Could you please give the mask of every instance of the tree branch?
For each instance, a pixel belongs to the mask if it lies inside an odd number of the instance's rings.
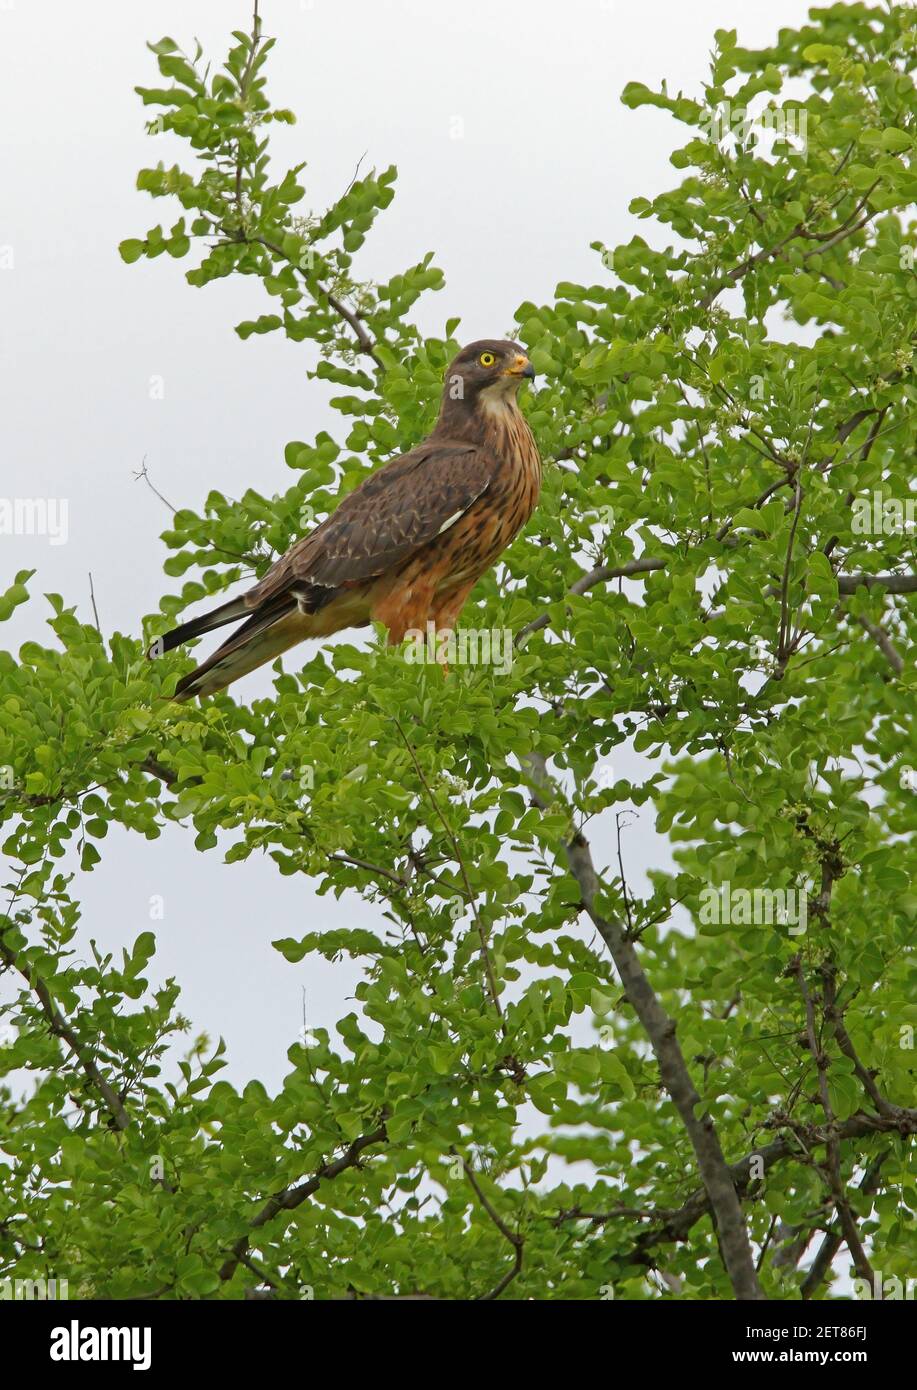
[[[510,1230],[491,1204],[481,1188],[469,1163],[462,1157],[462,1163],[465,1174],[480,1204],[499,1232],[514,1249],[514,1259],[511,1267],[490,1291],[480,1296],[477,1301],[495,1301],[522,1270],[524,1246],[524,1237]]]
[[[814,1003],[806,981],[801,957],[797,957],[796,972],[804,1003],[809,1050],[816,1064],[819,1099],[826,1118],[826,1173],[845,1240],[860,1278],[867,1280],[872,1287],[874,1280],[873,1271],[863,1246],[843,1184],[840,1167],[840,1152],[837,1137],[837,1123],[831,1102],[827,1078],[829,1062],[827,1054],[820,1045],[816,1027]]]
[[[115,1088],[108,1082],[96,1063],[89,1048],[84,1045],[55,1005],[47,985],[33,972],[28,964],[23,962],[19,953],[0,939],[0,958],[10,967],[14,968],[26,982],[38,1000],[42,1010],[49,1022],[50,1031],[64,1041],[104,1100],[112,1117],[112,1122],[118,1130],[123,1131],[129,1127],[131,1120]]]
[[[876,644],[896,673],[900,675],[904,670],[904,662],[888,635],[880,625],[874,623],[864,615],[858,615],[855,620],[863,628]]]
[[[783,1135],[769,1144],[750,1152],[728,1167],[738,1195],[745,1198],[758,1173],[764,1174],[784,1159],[799,1156],[802,1145],[811,1150],[824,1146],[827,1141],[827,1128],[806,1124],[789,1125],[784,1116],[778,1116],[771,1123],[789,1128],[793,1136]],[[675,1213],[657,1213],[658,1226],[642,1234],[628,1257],[631,1263],[654,1265],[651,1252],[658,1245],[684,1242],[694,1225],[711,1211],[709,1197],[704,1189],[697,1189]],[[906,1136],[917,1134],[917,1109],[902,1109],[895,1118],[858,1112],[836,1126],[837,1141],[864,1138],[881,1132]]]
[[[698,1167],[716,1224],[722,1258],[737,1300],[760,1300],[764,1297],[753,1261],[751,1247],[735,1185],[722,1152],[712,1116],[696,1114],[701,1103],[679,1045],[674,1021],[668,1016],[647,979],[623,923],[604,918],[594,904],[601,887],[586,839],[577,831],[565,847],[569,869],[579,886],[584,908],[609,948],[626,994],[650,1040],[664,1084],[680,1115],[696,1155]],[[536,788],[535,801],[546,809],[543,791],[551,788],[544,758],[535,753],[527,758]]]
[[[823,1282],[842,1243],[841,1234],[830,1230],[825,1235],[801,1288],[803,1300],[810,1299]],[[860,1191],[868,1195],[874,1194],[879,1188],[881,1167],[888,1156],[887,1152],[878,1156],[868,1167],[860,1184]]]
[[[824,980],[825,998],[825,1018],[832,1028],[841,1051],[853,1064],[855,1072],[867,1094],[881,1115],[895,1119],[902,1109],[889,1101],[880,1091],[875,1081],[874,1075],[863,1066],[844,1023],[843,1010],[837,1005],[836,970],[833,964],[829,961],[822,964],[821,971]]]
[[[604,581],[616,578],[629,577],[662,569],[668,565],[668,559],[661,557],[644,557],[616,567],[606,566],[599,566],[584,575],[572,585],[568,591],[572,595],[580,595]],[[519,648],[527,636],[548,626],[550,622],[550,616],[546,613],[525,625],[516,636],[515,645]]]
[[[870,589],[881,586],[890,594],[905,594],[917,592],[917,574],[874,574],[856,573],[851,575],[838,575],[839,594],[848,595],[854,594],[860,586]]]
[[[384,365],[376,352],[374,341],[357,315],[352,311],[325,286],[316,280],[315,287],[326,299],[333,310],[352,330],[357,340],[357,351],[371,357],[380,371],[384,371]],[[264,237],[244,238],[263,246],[278,257],[302,272],[300,267],[285,254],[282,248]]]
[[[248,1253],[254,1234],[282,1212],[294,1210],[318,1190],[322,1182],[332,1180],[348,1169],[359,1166],[362,1153],[367,1148],[375,1144],[387,1142],[388,1137],[384,1120],[375,1130],[354,1140],[341,1157],[325,1164],[310,1178],[298,1184],[286,1187],[267,1201],[252,1221],[245,1234],[235,1242],[219,1272],[220,1279],[225,1282],[232,1278],[236,1269]]]

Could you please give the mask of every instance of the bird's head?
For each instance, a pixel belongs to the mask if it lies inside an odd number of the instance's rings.
[[[523,348],[517,342],[502,340],[479,340],[467,346],[455,357],[446,374],[443,398],[444,409],[451,402],[464,402],[467,408],[474,410],[481,406],[493,406],[498,408],[513,401],[523,380],[533,380],[535,372]]]

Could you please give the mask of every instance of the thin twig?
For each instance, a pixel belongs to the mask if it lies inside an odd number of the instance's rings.
[[[144,454],[140,468],[134,475],[135,481],[144,481],[157,498],[163,503],[174,517],[178,509],[172,505],[153,484],[149,475],[146,458]]]
[[[476,1301],[495,1301],[522,1270],[524,1247],[524,1237],[510,1230],[491,1204],[478,1183],[471,1166],[463,1157],[461,1161],[466,1176],[481,1206],[502,1236],[514,1249],[514,1259],[511,1267],[490,1291],[480,1296]]]
[[[95,598],[92,571],[88,572],[89,581],[91,604],[94,617],[94,623],[97,631],[100,637],[102,636],[101,627]]]

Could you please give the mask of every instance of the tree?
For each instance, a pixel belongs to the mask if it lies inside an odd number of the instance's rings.
[[[301,165],[271,181],[270,124],[294,118],[268,101],[263,70],[271,46],[257,16],[217,72],[167,38],[151,46],[165,85],[139,90],[155,124],[188,140],[190,166],[142,170],[137,187],[182,209],[173,226],[121,243],[122,258],[195,256],[190,285],[240,273],[260,279],[273,311],[237,327],[310,344],[315,376],[337,385],[341,435],[288,444],[289,489],[177,512],[167,533],[167,576],[193,574],[136,636],[106,637],[53,596],[52,646],[32,642],[0,660],[4,845],[16,874],[0,930],[0,958],[12,991],[0,1064],[35,1077],[27,1096],[4,1087],[0,1274],[30,1279],[67,1271],[73,1296],[168,1298],[660,1298],[800,1299],[858,1292],[894,1297],[917,1259],[914,1075],[914,667],[912,494],[916,301],[914,12],[905,5],[833,4],[761,51],[718,31],[709,82],[698,100],[629,84],[624,103],[665,107],[686,130],[678,187],[631,206],[664,230],[599,253],[595,285],[559,282],[553,303],[520,305],[517,333],[546,382],[527,407],[548,466],[542,505],[529,529],[477,589],[462,621],[470,634],[511,633],[513,661],[457,663],[448,677],[374,641],[307,650],[278,668],[271,700],[225,694],[190,708],[168,700],[188,656],[144,662],[143,647],[189,606],[258,573],[375,465],[415,443],[431,425],[458,323],[425,338],[410,318],[418,296],[443,284],[430,255],[382,285],[357,279],[356,254],[394,192],[395,169],[358,176],[332,208],[302,215]],[[355,1011],[291,1044],[279,1093],[220,1081],[224,1044],[169,1065],[182,1030],[177,983],[151,984],[155,936],[145,931],[121,960],[76,958],[79,874],[92,871],[112,821],[153,839],[167,820],[193,827],[203,852],[231,833],[230,861],[264,851],[285,875],[310,875],[330,897],[322,929],[273,944],[288,959],[354,957],[363,967]],[[672,855],[643,898],[627,884],[624,811],[638,806],[668,838]],[[599,817],[618,827],[617,863],[597,864],[586,836]],[[355,893],[379,905],[378,930],[351,930],[342,906]],[[608,759],[623,744],[646,756],[643,780],[615,778]],[[29,597],[25,572],[3,596],[1,618]]]

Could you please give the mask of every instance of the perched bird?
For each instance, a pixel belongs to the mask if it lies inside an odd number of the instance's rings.
[[[230,638],[176,686],[176,700],[213,694],[307,638],[322,638],[345,628],[383,622],[391,645],[399,645],[407,632],[452,629],[476,581],[492,566],[532,514],[540,494],[541,461],[533,435],[517,403],[518,387],[535,373],[522,348],[516,342],[481,340],[462,349],[448,369],[436,428],[421,444],[372,473],[312,532],[295,543],[249,591],[200,617],[179,626],[154,642],[146,655],[154,657],[208,631],[244,619]]]

